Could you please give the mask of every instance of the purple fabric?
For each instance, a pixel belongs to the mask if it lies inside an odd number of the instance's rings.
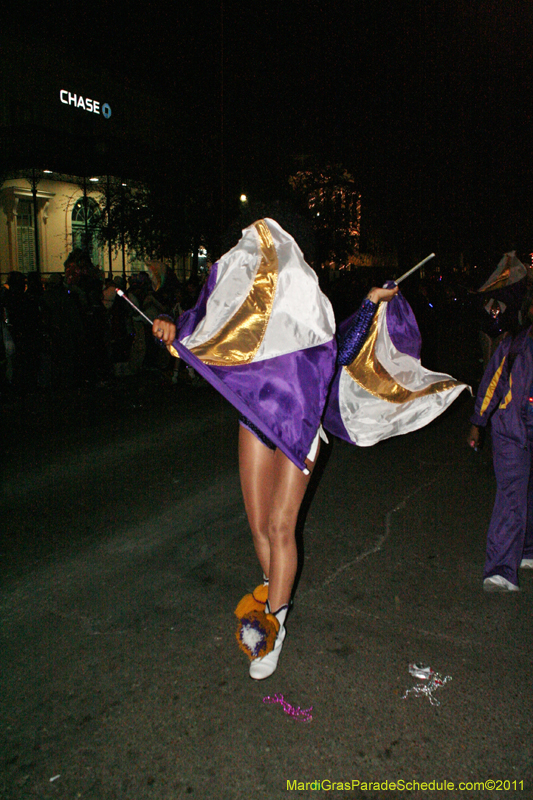
[[[252,433],[267,447],[272,450],[276,450],[277,448],[269,438],[264,435],[262,431],[257,428],[251,421],[242,414],[239,414],[239,424],[248,430]]]
[[[335,369],[336,343],[334,339],[326,344],[242,366],[222,367],[205,364],[186,348],[180,341],[192,333],[206,313],[207,300],[217,282],[218,264],[214,264],[194,308],[184,313],[178,320],[176,338],[174,345],[184,361],[191,366],[227,399],[243,415],[270,440],[278,447],[301,469],[305,469],[305,460],[320,424],[329,385]]]
[[[399,292],[387,305],[387,310],[386,321],[388,332],[392,342],[397,350],[402,353],[409,355],[419,360],[421,351],[421,338],[419,329],[413,312],[409,304]]]
[[[390,338],[398,351],[420,359],[421,347],[421,335],[414,314],[409,304],[400,292],[387,303],[387,326]],[[375,311],[376,305],[366,298],[356,312],[338,326],[338,337],[342,344],[339,348],[339,353],[343,350],[344,342],[348,340],[354,327],[358,325],[359,318],[365,314],[365,304],[371,304]],[[395,286],[394,282],[388,280],[385,287],[390,288]],[[342,364],[350,363],[354,360],[355,356],[349,361],[342,360]]]
[[[484,578],[494,575],[500,575],[518,586],[518,572],[521,558],[533,558],[533,481],[531,477],[531,456],[533,447],[527,425],[530,390],[533,379],[533,358],[528,329],[513,337],[506,337],[497,348],[485,371],[476,396],[475,411],[471,418],[472,424],[483,427],[491,420],[493,459],[497,488],[487,539]],[[496,385],[492,387],[492,382],[503,361],[503,367]],[[512,389],[510,402],[502,403],[511,388],[511,371],[512,375]],[[487,407],[481,415],[481,409],[486,396],[491,398]]]
[[[353,362],[365,341],[376,307],[367,297],[358,310],[338,326],[339,334],[342,339],[339,349],[338,368],[331,386],[325,411],[323,424],[328,432],[353,444],[341,417],[339,405],[339,387],[342,366]],[[390,338],[398,351],[420,359],[421,339],[417,323],[411,308],[403,296],[399,292],[387,305],[386,323]],[[388,289],[394,286],[394,282],[389,281],[385,284]]]
[[[346,319],[340,323],[337,327],[337,337],[339,341],[343,341],[349,333],[350,330],[354,324],[356,324],[358,316],[360,315],[361,311],[365,304],[365,301],[369,298],[366,298],[362,303],[357,310]],[[377,306],[369,301],[375,310]]]
[[[365,298],[358,310],[350,318],[350,324],[347,330],[343,325],[343,336],[338,345],[338,356],[337,360],[339,365],[344,366],[351,364],[357,356],[367,336],[368,331],[377,308],[377,304],[373,303],[369,298]]]
[[[360,307],[346,320],[339,325],[338,332],[340,342],[338,364],[336,372],[329,391],[323,422],[325,429],[330,433],[348,442],[353,443],[342,420],[339,407],[339,388],[342,366],[349,364],[355,359],[365,341],[368,331],[377,308],[376,304],[365,298]]]
[[[531,449],[526,449],[515,442],[493,431],[492,439],[493,447],[493,460],[497,486],[496,496],[487,536],[486,555],[484,578],[494,575],[501,575],[515,585],[519,584],[518,575],[519,566],[522,558],[531,558],[533,553],[533,482],[530,478],[531,474]]]
[[[335,369],[336,343],[333,339],[326,344],[246,365],[230,367],[218,367],[204,364],[177,340],[174,345],[182,358],[200,374],[260,430],[300,469],[305,469],[305,460],[320,424],[329,385]]]
[[[533,355],[528,343],[530,328],[513,337],[508,336],[500,343],[486,369],[477,392],[474,413],[469,421],[473,424],[484,428],[491,419],[492,431],[514,441],[523,448],[530,448],[530,444],[526,422],[528,415],[529,392],[533,381]],[[502,404],[510,389],[510,380],[509,363],[512,359],[512,401]],[[496,385],[490,388],[497,371],[504,359],[504,365]],[[488,392],[492,392],[490,402],[481,415],[481,408]]]

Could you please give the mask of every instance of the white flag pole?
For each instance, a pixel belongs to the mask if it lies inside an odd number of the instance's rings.
[[[116,293],[130,304],[135,310],[139,314],[151,325],[153,325],[153,321],[136,306],[125,294],[122,290],[117,288]]]
[[[427,262],[434,257],[435,257],[435,253],[432,253],[424,259],[417,264],[412,268],[397,279],[395,281],[396,284],[398,284],[424,265]]]
[[[146,320],[149,324],[153,326],[153,321],[136,306],[126,295],[122,290],[117,288],[116,293],[130,304],[130,306]],[[173,357],[180,358],[179,354],[173,345],[166,345],[167,349]],[[163,331],[157,331],[161,333]],[[159,341],[162,342],[161,338]]]

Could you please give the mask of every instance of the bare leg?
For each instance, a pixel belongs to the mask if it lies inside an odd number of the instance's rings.
[[[288,606],[297,568],[297,551],[295,531],[299,511],[310,477],[297,468],[279,449],[273,451],[264,445],[250,432],[241,425],[239,435],[239,459],[241,482],[245,505],[256,551],[265,575],[269,576],[268,600],[267,607],[277,618],[278,626],[273,648],[263,656],[251,659],[249,676],[256,681],[269,677],[276,670],[286,633],[285,624]],[[314,462],[307,464],[310,473],[318,457],[318,450]]]
[[[264,445],[248,430],[240,425],[239,436],[239,460],[241,483],[245,506],[256,552],[265,575],[269,577],[269,603],[273,611],[288,603],[297,569],[297,549],[295,537],[295,529],[299,511],[310,477],[297,468],[279,449],[272,451]],[[307,465],[311,473],[318,457],[318,450],[315,461]]]
[[[256,436],[240,424],[239,429],[239,466],[241,485],[247,517],[252,534],[255,550],[265,576],[269,577],[270,569],[269,517],[272,492],[274,481],[274,459],[275,453],[258,440]]]
[[[306,475],[299,469],[278,449],[275,453],[274,481],[269,518],[270,568],[269,599],[270,606],[273,611],[289,602],[297,568],[297,550],[295,532],[299,510],[311,475]],[[318,451],[314,463],[307,463],[311,473],[318,457]]]

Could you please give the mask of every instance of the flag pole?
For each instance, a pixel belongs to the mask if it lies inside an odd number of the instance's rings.
[[[136,306],[126,295],[121,289],[117,288],[116,293],[130,304],[135,311],[139,314],[153,327],[153,321]]]
[[[409,270],[396,280],[394,281],[397,285],[413,273],[420,268],[427,262],[434,257],[435,257],[435,253],[432,253]]]
[[[125,293],[121,289],[117,288],[116,293],[130,304],[130,306],[148,322],[153,327],[153,321],[127,297]],[[181,358],[173,345],[166,345],[167,349],[171,355],[177,358]]]

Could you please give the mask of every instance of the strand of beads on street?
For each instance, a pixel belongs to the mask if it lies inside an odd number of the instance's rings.
[[[279,694],[275,694],[273,697],[267,696],[263,698],[263,703],[270,704],[279,703],[282,707],[285,713],[293,718],[306,722],[312,721],[312,717],[311,712],[313,707],[306,709],[302,709],[298,706],[297,708],[293,706],[285,700],[283,695]]]

